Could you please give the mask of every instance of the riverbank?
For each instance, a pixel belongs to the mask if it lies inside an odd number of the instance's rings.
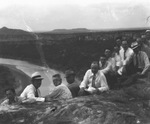
[[[22,89],[23,89],[29,84],[30,84],[30,78],[33,72],[34,73],[36,71],[40,72],[41,74],[44,78],[45,79],[41,82],[43,82],[40,88],[40,89],[42,96],[43,96],[47,95],[50,91],[51,90],[55,87],[54,86],[52,82],[52,75],[58,73],[60,73],[62,77],[62,80],[64,84],[68,84],[66,82],[66,79],[63,77],[65,77],[63,73],[63,72],[55,70],[55,69],[48,68],[41,66],[29,63],[30,62],[25,61],[10,59],[8,59],[0,58],[0,65],[3,65],[5,69],[10,70],[8,71],[12,73],[6,74],[9,75],[7,76],[12,75],[14,82],[22,83],[21,84],[22,88],[19,93],[18,91],[18,93],[19,95],[21,91],[22,93]],[[5,78],[5,76],[4,74],[1,78],[1,79]],[[0,75],[2,73],[1,71]],[[3,87],[2,85],[1,87]],[[2,89],[1,91],[3,91]]]

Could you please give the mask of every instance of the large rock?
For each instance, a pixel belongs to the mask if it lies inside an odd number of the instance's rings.
[[[136,81],[132,86],[121,89],[122,90],[110,91],[106,92],[99,95],[88,96],[78,97],[73,99],[62,101],[54,101],[46,103],[22,104],[24,105],[14,106],[0,107],[0,124],[149,124],[150,122],[150,110],[149,106],[150,92],[150,85],[148,82],[142,81]]]
[[[143,100],[139,100],[135,99],[125,94],[123,90],[119,90],[121,91],[111,91],[100,95],[88,96],[80,97],[72,99],[65,101],[55,101],[47,103],[25,104],[27,105],[14,106],[7,109],[5,107],[1,107],[0,120],[0,124],[4,124],[2,123],[9,124],[135,124],[139,123],[142,124],[146,124],[150,123],[150,113],[148,108],[142,105],[148,101]]]

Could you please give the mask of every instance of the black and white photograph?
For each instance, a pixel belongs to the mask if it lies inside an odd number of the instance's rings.
[[[0,124],[150,124],[150,0],[62,0],[0,0]]]

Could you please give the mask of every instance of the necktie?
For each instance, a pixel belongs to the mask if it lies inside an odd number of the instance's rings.
[[[126,58],[126,50],[124,50],[124,61]]]
[[[37,89],[35,91],[35,97],[39,97]]]
[[[95,84],[96,76],[94,73],[92,80],[92,87],[96,88]]]
[[[136,55],[136,68],[138,68],[138,62],[139,64],[138,59],[138,55]]]

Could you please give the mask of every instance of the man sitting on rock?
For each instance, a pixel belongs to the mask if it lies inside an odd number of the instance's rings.
[[[115,71],[113,71],[112,67],[112,63],[109,62],[111,61],[106,60],[106,56],[104,55],[103,54],[100,58],[99,64],[100,70],[105,76],[109,87],[110,89],[114,89],[115,85],[115,84],[117,81],[116,74],[115,76]]]
[[[54,89],[50,94],[45,97],[45,101],[46,101],[49,102],[47,101],[58,100],[64,100],[72,98],[71,92],[70,91],[67,86],[62,83],[62,79],[60,75],[61,74],[56,74],[52,76],[53,83],[56,87]]]
[[[137,42],[133,42],[131,46],[131,47],[134,51],[134,53],[135,53],[133,57],[133,61],[136,73],[137,73],[139,77],[146,77],[148,73],[150,66],[149,58],[148,57],[146,53],[145,52],[140,50],[140,47]]]
[[[20,97],[27,99],[23,101],[23,103],[30,102],[28,103],[33,102],[37,102],[35,101],[39,102],[37,101],[44,102],[45,100],[45,98],[42,98],[41,95],[39,88],[41,85],[43,77],[40,76],[42,75],[38,72],[36,72],[32,74],[31,79],[32,84],[28,85],[21,94]]]
[[[21,103],[23,99],[21,97],[17,97],[16,94],[15,89],[13,88],[9,88],[5,90],[6,97],[7,99],[0,104],[3,105],[13,105],[20,104]]]
[[[77,97],[78,95],[79,90],[80,90],[79,86],[79,82],[76,81],[75,76],[76,75],[74,71],[70,70],[67,70],[65,73],[65,77],[68,84],[68,87],[71,92],[73,97]]]
[[[98,62],[92,62],[91,67],[92,68],[86,71],[88,72],[86,72],[83,80],[80,85],[80,89],[79,94],[80,96],[85,95],[95,94],[99,94],[101,92],[107,91],[109,88],[107,84],[106,78],[105,77],[103,73],[99,70],[99,66]]]

